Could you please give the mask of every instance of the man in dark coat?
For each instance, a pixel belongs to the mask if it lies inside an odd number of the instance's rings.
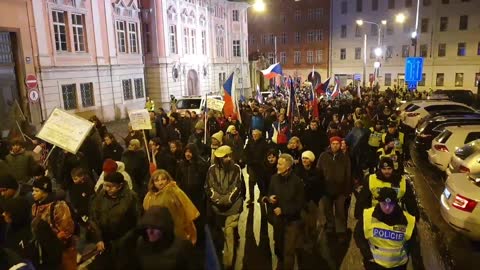
[[[267,180],[263,178],[264,164],[263,164],[269,145],[266,141],[262,136],[263,134],[262,130],[254,129],[252,132],[252,139],[248,141],[248,142],[244,150],[243,159],[247,165],[247,169],[249,177],[249,191],[250,197],[246,204],[252,204],[254,201],[254,189],[255,183],[257,183],[260,191],[260,198],[266,196],[268,191]]]
[[[328,147],[328,139],[326,133],[322,130],[319,129],[319,124],[317,120],[312,120],[310,123],[309,128],[305,130],[302,137],[301,136],[301,141],[305,149],[312,151],[316,157],[319,157],[322,152]]]
[[[147,157],[145,153],[141,148],[140,142],[136,139],[132,139],[127,149],[122,157],[122,161],[125,165],[125,171],[130,175],[134,189],[137,193],[141,194],[145,191],[144,187],[147,179],[149,170],[148,171],[149,166]]]

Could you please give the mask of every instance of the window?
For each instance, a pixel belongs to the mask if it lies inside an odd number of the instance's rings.
[[[84,15],[78,14],[72,14],[72,28],[74,44],[74,50],[77,52],[84,52],[86,51],[85,47],[84,26]]]
[[[407,8],[412,7],[412,4],[413,0],[405,0],[405,7]]]
[[[241,56],[240,47],[240,40],[233,40],[233,56],[235,57],[239,57]]]
[[[309,64],[313,64],[314,62],[314,52],[312,51],[307,51],[307,63]]]
[[[395,9],[395,0],[388,0],[388,9]]]
[[[239,10],[233,10],[232,13],[232,20],[238,22],[239,20]]]
[[[449,4],[449,0],[442,0],[442,2],[441,0],[442,4]]]
[[[355,48],[355,59],[357,60],[361,59],[361,48]]]
[[[428,46],[427,44],[424,44],[420,45],[420,56],[423,57],[427,57],[428,51]]]
[[[274,34],[270,34],[269,37],[269,43],[272,45],[276,44],[275,43],[276,36],[275,38]]]
[[[309,8],[307,12],[308,12],[307,15],[307,19],[309,20],[313,20],[314,18],[314,10]]]
[[[444,73],[437,73],[436,76],[436,86],[444,86]]]
[[[316,63],[322,63],[323,61],[323,50],[316,50]]]
[[[315,20],[320,20],[322,17],[324,13],[324,12],[323,8],[317,8],[314,10],[314,14]]]
[[[196,31],[195,29],[191,29],[191,36],[190,34],[191,42],[191,54],[196,54]]]
[[[299,51],[294,51],[294,64],[300,64],[301,62],[301,52]]]
[[[287,63],[287,56],[286,52],[280,52],[280,63],[284,65],[285,64]]]
[[[393,35],[394,31],[394,27],[393,24],[389,23],[391,24],[387,24],[386,29],[387,35]]]
[[[82,103],[82,107],[84,108],[91,107],[95,105],[94,102],[93,87],[93,83],[81,83],[80,86],[81,97]]]
[[[315,29],[315,39],[318,43],[318,41],[322,41],[323,39],[323,31],[321,29],[317,29],[316,31]]]
[[[442,32],[447,31],[448,27],[448,17],[440,17],[440,27],[439,31]]]
[[[62,94],[64,106],[63,106],[65,110],[70,110],[77,109],[77,102],[76,89],[76,85],[74,84],[69,84],[65,85],[62,85]]]
[[[430,6],[431,4],[431,0],[423,0],[423,6]]]
[[[314,31],[310,30],[307,32],[307,41],[309,42],[313,42],[314,40]]]
[[[372,0],[372,11],[377,11],[378,9],[378,2],[379,4],[378,0]]]
[[[142,78],[136,78],[138,79],[134,79],[135,95],[136,99],[145,97],[144,96],[143,81],[143,79]]]
[[[422,80],[418,82],[418,86],[425,86],[426,78],[426,74],[424,73],[422,73]]]
[[[216,40],[216,51],[217,57],[224,57],[224,52],[225,48],[224,41],[223,33],[219,32],[221,33],[217,33]]]
[[[356,0],[356,11],[358,12],[362,12],[363,6],[363,0]]]
[[[378,28],[377,26],[372,24],[371,27],[370,32],[372,36],[378,36]]]
[[[358,25],[356,25],[355,33],[355,37],[360,37],[361,35],[361,27]]]
[[[440,43],[438,46],[438,57],[445,57],[446,55],[446,43]]]
[[[184,40],[184,52],[185,54],[189,54],[190,45],[189,42],[190,44],[190,39],[189,35],[190,33],[189,29],[185,27],[183,32]]]
[[[56,51],[67,51],[68,49],[67,43],[66,28],[66,22],[65,24],[66,19],[65,12],[61,11],[52,11],[53,22],[55,41],[55,45]]]
[[[296,10],[295,13],[295,20],[297,21],[301,20],[301,11],[300,10]]]
[[[169,30],[169,41],[170,53],[175,54],[179,53],[178,52],[177,39],[177,30],[176,25],[170,25]]]
[[[341,4],[341,14],[347,14],[348,10],[348,5],[347,1],[342,1]]]
[[[275,62],[275,56],[274,52],[269,52],[267,56],[268,62],[270,65],[274,64]]]
[[[465,56],[466,54],[466,43],[464,42],[460,42],[462,43],[458,43],[457,52],[457,56]]]
[[[138,49],[137,30],[137,24],[132,22],[131,22],[128,24],[129,28],[128,30],[129,36],[130,50],[128,50],[132,53],[138,53]]]
[[[133,98],[132,86],[131,81],[130,79],[126,79],[122,81],[123,94],[124,100],[132,100]]]
[[[467,144],[471,142],[480,138],[480,132],[470,132],[467,136],[464,141],[464,144]],[[463,2],[467,2],[464,0],[463,0]]]
[[[346,38],[347,36],[347,26],[345,25],[341,25],[341,38]]]
[[[468,28],[468,16],[466,15],[462,15],[461,17],[460,15],[459,30],[467,30]]]
[[[299,32],[295,32],[295,41],[296,43],[300,43],[301,41],[301,33]]]
[[[345,60],[346,58],[346,50],[345,48],[341,48],[340,51],[340,58],[341,60]]]
[[[391,86],[392,79],[391,74],[392,73],[385,73],[384,76],[385,86]]]
[[[455,87],[462,87],[463,85],[463,83],[464,73],[455,73]]]
[[[410,45],[402,45],[402,58],[410,57],[409,56]]]
[[[281,35],[281,42],[282,44],[286,44],[287,42],[287,33],[285,32],[284,31]]]
[[[429,23],[429,19],[427,18],[422,18],[421,23],[421,33],[427,33],[428,31]]]
[[[116,31],[117,35],[118,51],[122,53],[126,53],[126,26],[125,28],[126,22],[124,21],[116,21]]]
[[[207,55],[206,37],[206,32],[204,29],[201,33],[201,45],[202,53],[203,55]],[[253,39],[254,41],[254,38]]]
[[[386,58],[392,58],[393,56],[393,50],[394,50],[393,46],[387,46],[387,47],[385,55]]]
[[[144,49],[145,53],[151,53],[151,39],[150,24],[146,23],[143,24],[144,43]]]

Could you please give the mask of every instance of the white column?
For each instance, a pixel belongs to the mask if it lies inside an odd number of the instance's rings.
[[[115,30],[114,26],[115,24],[113,17],[112,3],[109,1],[105,1],[105,14],[107,30],[109,52],[109,57],[116,57],[116,49]],[[112,60],[109,61],[112,62]]]
[[[102,64],[104,63],[103,46],[103,42],[101,33],[101,29],[100,16],[98,9],[99,5],[98,0],[92,0],[91,3],[92,15],[93,21],[93,25],[95,40],[95,45],[97,61],[98,64]],[[98,59],[102,57],[102,63],[98,63]]]
[[[49,35],[47,33],[47,28],[45,24],[45,17],[50,18],[48,7],[45,15],[44,13],[44,1],[32,1],[32,8],[34,17],[37,42],[39,57],[40,66],[49,66],[50,64],[48,44],[50,44],[53,42],[48,42]]]

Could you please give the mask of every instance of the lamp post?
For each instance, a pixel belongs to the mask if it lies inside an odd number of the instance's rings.
[[[360,19],[355,21],[358,26],[362,26],[364,24],[368,24],[375,25],[377,28],[377,36],[378,34],[377,43],[377,48],[375,48],[374,52],[377,58],[377,62],[380,63],[379,61],[381,56],[383,52],[381,48],[381,25],[377,23]],[[364,84],[365,86],[366,72],[366,36],[365,34],[364,41],[364,75],[363,73]],[[375,79],[377,79],[379,74],[380,64],[377,66],[376,64],[374,73],[375,75]],[[387,21],[382,19],[381,24],[386,26],[387,22]]]

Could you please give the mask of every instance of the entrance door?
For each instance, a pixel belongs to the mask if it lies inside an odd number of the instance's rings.
[[[199,82],[198,75],[196,71],[192,69],[193,70],[189,70],[187,74],[187,96],[200,95],[199,90]]]
[[[11,113],[19,109],[16,103],[19,99],[15,68],[15,64],[12,47],[11,33],[7,32],[0,32],[0,119],[4,119],[0,123],[0,132],[9,129],[14,122],[15,124],[15,113]]]

